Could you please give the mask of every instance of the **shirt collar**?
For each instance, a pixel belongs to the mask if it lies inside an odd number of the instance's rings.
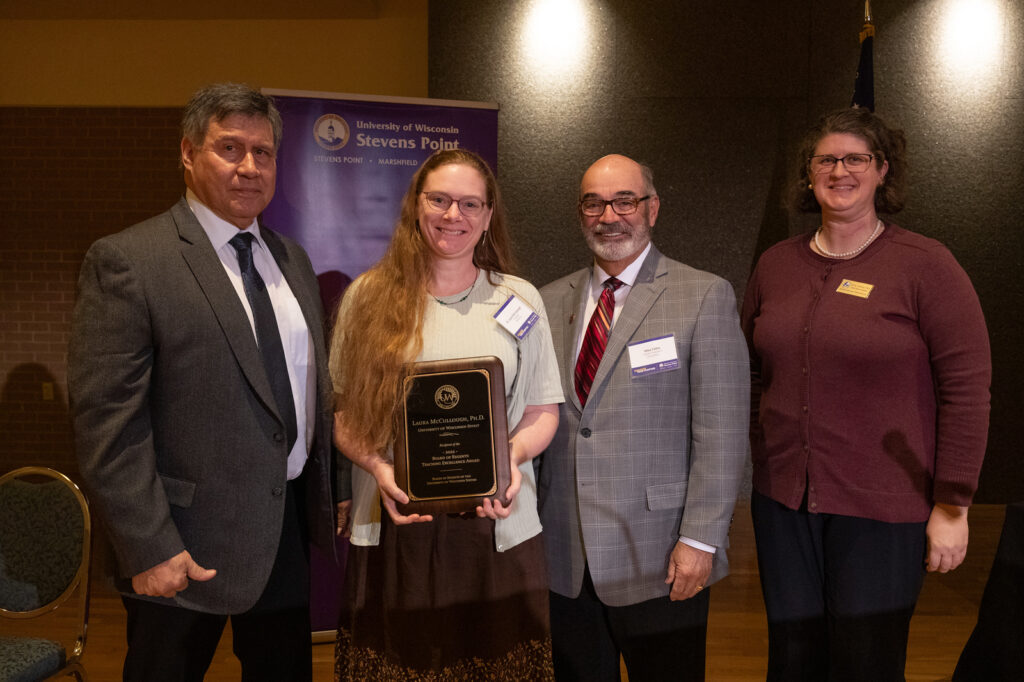
[[[627,287],[632,287],[635,282],[640,270],[652,247],[652,243],[649,241],[645,248],[616,278],[620,281]],[[603,283],[610,277],[595,261],[591,283],[592,288],[597,292],[603,287]]]
[[[240,230],[234,225],[217,216],[208,206],[203,203],[191,189],[187,189],[185,196],[187,202],[193,213],[210,240],[215,250],[219,251],[223,247],[235,236],[241,232],[248,232],[254,235],[256,241],[262,248],[266,248],[259,231],[258,221],[254,219],[251,224],[244,230]]]

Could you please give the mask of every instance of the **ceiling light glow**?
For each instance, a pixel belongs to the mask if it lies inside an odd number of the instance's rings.
[[[966,77],[992,71],[999,66],[1003,40],[1003,24],[998,3],[994,0],[951,0],[946,16],[942,42],[943,61],[948,72]]]
[[[587,35],[585,11],[580,0],[535,0],[528,16],[523,35],[523,44],[526,56],[534,68],[539,70],[541,74],[550,76],[565,75],[577,69],[582,61]]]

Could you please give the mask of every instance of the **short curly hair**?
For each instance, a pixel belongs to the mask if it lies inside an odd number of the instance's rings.
[[[801,145],[793,170],[790,188],[790,205],[799,212],[813,213],[821,212],[821,208],[809,184],[809,160],[821,140],[829,134],[851,134],[865,140],[875,158],[876,165],[879,169],[886,160],[889,164],[885,180],[875,191],[875,208],[878,213],[894,214],[899,212],[905,205],[907,164],[906,157],[906,140],[902,130],[888,127],[881,118],[865,108],[847,108],[830,113],[822,117],[806,134]]]

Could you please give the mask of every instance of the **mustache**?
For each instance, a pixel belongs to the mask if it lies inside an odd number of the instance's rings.
[[[617,223],[606,224],[600,223],[596,225],[591,229],[591,233],[595,235],[602,235],[612,233],[621,233],[632,234],[633,230],[626,224],[622,222],[615,222]]]

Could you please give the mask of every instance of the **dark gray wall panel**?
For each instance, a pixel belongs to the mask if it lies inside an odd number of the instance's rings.
[[[849,105],[858,57],[863,4],[857,0],[734,1],[730,2],[579,0],[593,31],[583,45],[589,59],[583,72],[551,80],[532,67],[522,45],[522,30],[536,3],[493,0],[447,0],[430,3],[430,96],[499,102],[499,177],[508,202],[524,275],[540,286],[588,262],[574,212],[579,180],[587,165],[603,154],[619,151],[651,165],[663,204],[654,240],[668,255],[727,277],[742,297],[752,262],[767,245],[815,225],[815,216],[791,215],[780,206],[793,154],[806,126],[824,112]],[[975,13],[991,6],[998,13],[997,56],[989,66],[966,77],[942,55],[960,38],[945,28],[958,0],[887,0],[875,4],[875,78],[877,113],[906,131],[910,148],[910,200],[896,222],[947,244],[975,282],[990,327],[994,358],[993,407],[989,452],[977,501],[994,502],[1024,498],[1024,460],[1019,453],[1022,434],[1024,291],[1020,274],[1024,261],[1024,6],[1013,0],[976,0]],[[567,31],[554,40],[572,39]],[[967,20],[958,36],[967,36]]]

